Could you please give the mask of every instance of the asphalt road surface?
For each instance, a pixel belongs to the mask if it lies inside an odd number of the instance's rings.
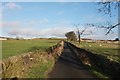
[[[70,49],[70,46],[68,42],[64,42],[64,49],[61,56],[59,57],[52,70],[50,70],[52,71],[48,73],[48,78],[91,78],[95,80],[98,80],[96,76],[84,67],[84,66],[80,60],[78,60],[76,56],[74,51],[73,51],[71,47]]]

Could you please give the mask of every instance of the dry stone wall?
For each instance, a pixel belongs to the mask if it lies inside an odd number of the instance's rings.
[[[112,78],[120,78],[120,75],[119,77],[120,73],[120,63],[116,61],[113,60],[101,55],[90,52],[84,49],[82,49],[78,47],[77,47],[74,45],[70,43],[69,43],[74,51],[75,53],[76,51],[76,54],[78,57],[83,63],[84,64],[88,65],[101,72],[107,75]]]
[[[47,58],[48,60],[49,58],[47,57],[49,56],[43,55],[48,53],[43,52],[39,52],[35,51],[37,52],[32,52],[26,53],[22,55],[9,57],[9,58],[4,60],[1,62],[2,70],[2,78],[14,78],[15,77],[20,78],[25,77],[24,74],[29,68],[32,68],[33,64],[36,64],[38,62],[45,62]]]
[[[26,76],[24,74],[27,72],[28,68],[32,68],[33,65],[38,63],[41,62],[45,63],[46,62],[50,59],[52,58],[56,60],[57,58],[60,54],[62,50],[63,42],[62,40],[61,42],[60,42],[56,45],[51,47],[45,52],[37,50],[37,51],[30,52],[20,55],[10,57],[7,59],[3,59],[5,60],[0,61],[0,65],[2,65],[0,67],[2,67],[2,70],[0,70],[1,74],[0,72],[0,77],[5,78],[22,78]]]
[[[48,54],[50,54],[53,58],[54,56],[55,62],[62,53],[64,44],[64,41],[60,41],[57,45],[51,47],[47,50]]]

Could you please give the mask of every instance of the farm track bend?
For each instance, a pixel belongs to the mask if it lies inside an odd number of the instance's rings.
[[[64,43],[63,50],[62,54],[61,54],[53,67],[53,70],[52,68],[51,72],[48,73],[48,77],[51,78],[91,78],[93,80],[98,80],[98,79],[95,75],[85,68],[81,60],[77,58],[77,56],[76,52],[70,44],[71,43],[65,42]]]

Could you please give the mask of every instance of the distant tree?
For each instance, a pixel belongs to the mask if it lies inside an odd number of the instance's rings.
[[[76,41],[77,40],[76,33],[75,35],[74,31],[69,31],[71,32],[67,32],[65,35],[67,38],[67,40],[72,41]]]
[[[115,38],[114,42],[115,41],[119,41],[119,38]]]

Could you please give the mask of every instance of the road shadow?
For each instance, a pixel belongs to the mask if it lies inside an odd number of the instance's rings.
[[[85,68],[84,65],[81,60],[76,57],[77,56],[74,51],[70,48],[67,42],[64,42],[64,45],[63,50],[61,54],[56,61],[52,69],[48,74],[48,78],[87,78],[85,79],[90,78],[92,78],[92,80],[98,80],[98,78],[92,73]]]

